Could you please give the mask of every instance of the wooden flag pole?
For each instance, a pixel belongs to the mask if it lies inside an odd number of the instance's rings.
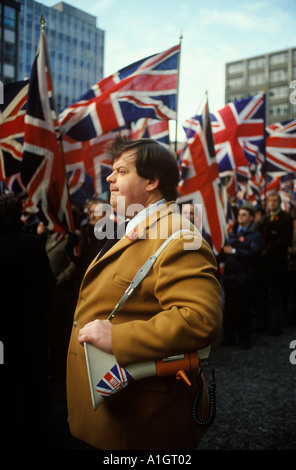
[[[183,37],[181,33],[180,32],[179,39],[180,48],[179,50],[178,65],[177,70],[178,68],[177,86],[176,105],[176,119],[175,138],[175,150],[174,148],[176,158],[177,158],[177,154],[178,136],[178,111],[179,91],[179,86],[180,78],[179,80],[180,72],[180,66],[181,50],[181,46]]]
[[[46,65],[48,69],[48,72],[51,86],[52,96],[51,96],[53,108],[54,110],[57,129],[56,127],[55,131],[59,133],[56,136],[57,141],[59,146],[63,165],[64,174],[66,189],[69,200],[70,200],[70,193],[68,179],[66,170],[66,166],[63,146],[62,137],[62,133],[59,122],[58,115],[57,107],[56,105],[52,78],[49,58],[46,39],[45,34],[45,20],[41,12],[41,32],[44,36],[44,45],[46,60]],[[74,218],[72,208],[68,215],[72,220],[68,220],[68,228],[71,233],[74,228]]]

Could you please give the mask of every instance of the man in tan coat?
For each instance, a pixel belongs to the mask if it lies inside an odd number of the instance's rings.
[[[94,411],[92,406],[83,343],[88,342],[105,352],[112,353],[122,368],[129,364],[155,360],[200,349],[210,345],[218,337],[221,326],[221,290],[215,276],[216,269],[215,260],[210,248],[190,222],[181,216],[175,203],[179,174],[174,156],[162,145],[150,139],[127,141],[117,136],[109,149],[114,171],[107,179],[110,184],[110,203],[116,213],[130,218],[125,235],[100,258],[94,259],[85,274],[81,286],[68,353],[68,370],[67,387],[69,424],[72,435],[94,447],[103,450],[152,449],[192,449],[197,446],[205,430],[194,423],[192,417],[192,403],[197,387],[197,372],[189,373],[191,387],[174,376],[145,378],[134,382],[118,393],[108,398]],[[148,274],[112,321],[108,320],[108,316],[124,293],[136,273],[149,257],[154,254],[167,237],[181,228],[188,229],[172,240],[161,254]],[[205,386],[199,412],[202,419],[207,416],[208,408],[207,390]]]

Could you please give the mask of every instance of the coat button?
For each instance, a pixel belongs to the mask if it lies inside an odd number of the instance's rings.
[[[74,326],[77,327],[78,326],[78,322],[76,321],[74,321]]]

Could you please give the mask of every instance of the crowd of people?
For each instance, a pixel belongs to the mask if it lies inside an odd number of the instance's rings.
[[[3,414],[10,406],[17,417],[19,426],[24,428],[23,446],[27,449],[33,441],[43,439],[42,429],[46,422],[46,380],[65,380],[67,355],[74,313],[80,286],[86,269],[102,248],[106,239],[95,235],[105,227],[99,223],[101,219],[112,218],[114,229],[117,224],[115,212],[97,211],[98,205],[105,205],[107,201],[99,197],[89,200],[83,210],[74,209],[77,230],[75,234],[60,234],[49,231],[37,214],[29,214],[24,211],[24,199],[10,194],[0,195],[0,250],[2,298],[1,339],[7,347],[7,386],[1,389],[2,396],[0,402]],[[217,277],[222,287],[223,297],[223,345],[239,344],[244,349],[252,346],[252,332],[256,330],[279,335],[285,323],[296,323],[296,218],[281,209],[281,202],[279,194],[270,194],[267,199],[267,210],[255,210],[251,203],[247,203],[237,208],[236,222],[228,235],[227,242],[216,259],[218,267]],[[9,413],[4,437],[1,442],[8,446],[14,441],[14,427]],[[194,211],[186,212],[184,207],[183,215],[194,223]],[[75,256],[75,246],[80,245],[80,256]],[[38,402],[38,413],[31,412]]]
[[[228,234],[226,242],[217,258],[218,274],[223,290],[223,338],[220,345],[238,345],[242,348],[251,348],[251,337],[253,331],[267,333],[273,335],[280,335],[284,325],[296,323],[296,294],[295,290],[296,272],[296,214],[293,207],[289,213],[281,209],[281,197],[277,192],[271,192],[266,199],[266,209],[260,206],[255,206],[248,201],[241,205],[233,207],[235,222]],[[193,204],[185,204],[181,213],[199,227],[200,221],[196,219]],[[203,234],[207,240],[211,244],[210,238]]]
[[[251,337],[252,331],[265,332],[275,336],[281,334],[283,327],[289,323],[296,323],[296,312],[295,295],[293,282],[295,286],[295,216],[281,209],[281,199],[279,194],[272,193],[267,196],[267,209],[266,214],[260,210],[255,210],[251,204],[246,204],[238,208],[237,215],[237,222],[228,235],[228,239],[219,258],[223,265],[222,283],[225,297],[224,310],[224,331],[223,344],[232,344],[237,340],[242,348],[247,348],[251,346]]]

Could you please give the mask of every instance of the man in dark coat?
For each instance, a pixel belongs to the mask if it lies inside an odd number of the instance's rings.
[[[106,211],[108,205],[110,207],[104,199],[99,197],[94,197],[89,201],[87,210],[89,218],[88,222],[83,232],[81,244],[80,269],[79,277],[81,281],[89,265],[98,254],[105,243],[107,235],[105,235],[106,227],[106,216],[110,215]],[[116,227],[113,225],[113,232]]]
[[[252,205],[246,204],[239,208],[237,218],[238,222],[233,228],[228,237],[228,244],[224,246],[223,251],[226,256],[223,277],[223,284],[225,297],[224,310],[224,344],[233,344],[236,339],[236,333],[238,333],[238,340],[242,348],[250,347],[251,341],[252,317],[252,301],[255,263],[262,248],[262,237],[260,233],[255,230],[254,219],[254,211]]]
[[[292,217],[286,212],[281,209],[281,199],[279,194],[272,193],[267,197],[268,213],[260,222],[258,226],[263,236],[263,249],[260,261],[261,275],[262,279],[260,289],[258,293],[257,300],[258,321],[263,329],[268,330],[273,335],[277,335],[281,333],[284,320],[283,316],[284,312],[285,282],[288,282],[286,277],[288,258],[288,247],[292,244],[293,228]]]

